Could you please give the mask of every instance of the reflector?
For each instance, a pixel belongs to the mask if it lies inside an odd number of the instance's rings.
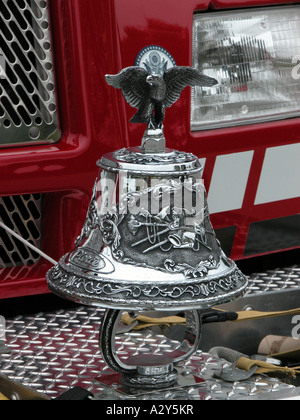
[[[255,9],[244,11],[217,12],[205,14],[196,14],[194,18],[193,37],[193,66],[219,81],[219,85],[210,88],[196,87],[192,89],[191,126],[192,131],[290,118],[300,115],[300,80],[297,69],[300,47],[300,6]]]

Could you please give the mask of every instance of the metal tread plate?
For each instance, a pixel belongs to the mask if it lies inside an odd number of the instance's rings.
[[[6,343],[11,353],[0,355],[0,373],[52,398],[56,397],[74,386],[80,386],[98,395],[100,399],[126,399],[130,397],[115,389],[103,385],[103,378],[114,378],[102,358],[98,341],[99,329],[104,311],[97,308],[79,306],[71,309],[62,309],[50,312],[41,312],[33,315],[17,316],[6,320]],[[276,379],[265,376],[255,376],[243,382],[227,383],[214,378],[214,373],[228,363],[224,360],[214,358],[199,350],[182,368],[182,377],[188,377],[190,381],[184,387],[131,397],[143,399],[176,399],[195,400],[218,399],[236,399],[253,396],[254,397],[275,391],[284,391],[295,388]],[[152,352],[156,353],[172,351],[179,343],[148,331],[146,335],[132,331],[123,335],[117,345],[120,358],[135,354]],[[250,276],[248,294],[299,287],[300,283],[300,266]],[[102,383],[98,381],[100,375]]]
[[[249,285],[247,289],[247,294],[248,296],[259,293],[273,292],[290,289],[291,288],[299,288],[300,284],[300,265],[293,265],[293,266],[270,271],[266,271],[265,273],[255,273],[251,275],[249,281]]]

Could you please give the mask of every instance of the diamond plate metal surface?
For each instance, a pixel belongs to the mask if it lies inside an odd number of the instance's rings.
[[[180,369],[180,387],[174,389],[148,393],[142,393],[130,397],[120,390],[117,385],[107,387],[102,383],[115,383],[115,374],[108,369],[101,357],[98,340],[99,329],[104,312],[96,308],[79,306],[71,309],[37,313],[31,316],[18,316],[6,320],[6,344],[10,350],[9,354],[0,354],[0,373],[52,398],[56,397],[74,386],[81,386],[95,394],[98,399],[153,399],[166,400],[170,399],[201,400],[213,399],[219,400],[261,396],[274,391],[294,390],[293,386],[284,383],[276,379],[265,376],[254,376],[250,379],[242,382],[226,383],[214,377],[214,373],[229,364],[225,360],[213,358],[209,354],[199,351],[186,363]],[[116,345],[120,359],[126,359],[128,355],[152,353],[158,354],[172,352],[180,343],[147,330],[144,334],[132,331],[118,336]],[[274,272],[256,274],[250,277],[250,293],[292,287],[300,287],[300,266],[295,266]]]
[[[270,292],[275,291],[273,292],[284,290],[291,288],[298,288],[300,285],[300,265],[293,265],[293,266],[276,270],[268,271],[264,273],[256,273],[251,275],[249,283],[247,290],[247,295],[252,295],[258,293]]]

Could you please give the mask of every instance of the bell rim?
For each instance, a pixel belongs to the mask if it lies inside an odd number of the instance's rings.
[[[230,302],[243,296],[248,285],[248,279],[239,269],[234,262],[230,260],[232,264],[228,271],[212,278],[208,274],[207,279],[203,278],[190,280],[173,282],[163,282],[157,283],[149,289],[150,283],[141,285],[135,282],[128,284],[128,280],[125,282],[120,281],[110,284],[107,278],[97,279],[76,275],[73,269],[66,270],[63,266],[63,257],[58,264],[50,269],[46,275],[49,290],[59,296],[73,301],[80,304],[106,309],[136,310],[186,310],[205,309],[214,306]],[[205,293],[209,293],[209,287],[213,295],[213,288],[226,291],[209,297],[205,296]],[[109,290],[111,286],[116,286],[116,289]],[[59,271],[59,275],[53,273],[54,270]],[[96,288],[92,290],[95,284],[96,282]],[[124,291],[125,296],[121,295]],[[169,286],[169,290],[165,288]]]
[[[220,299],[216,299],[208,302],[208,300],[198,301],[193,301],[193,304],[189,302],[179,305],[169,305],[164,302],[159,305],[153,304],[153,301],[147,305],[138,306],[135,301],[132,304],[128,305],[117,304],[114,302],[110,304],[103,301],[100,302],[94,301],[79,295],[71,293],[67,294],[55,288],[51,285],[48,285],[49,290],[60,298],[66,299],[84,306],[93,307],[104,310],[111,309],[131,311],[133,310],[142,311],[151,311],[151,310],[163,312],[168,312],[172,310],[176,311],[193,310],[202,310],[232,302],[243,297],[245,295],[248,282],[246,282],[241,288],[227,295],[225,295]]]
[[[142,175],[146,174],[150,176],[157,176],[157,174],[164,176],[170,175],[175,176],[192,174],[203,171],[203,167],[198,157],[190,153],[182,152],[172,149],[166,149],[166,151],[162,153],[143,153],[139,147],[131,147],[120,149],[114,152],[104,154],[97,162],[97,166],[106,171],[113,172],[127,171],[136,175]]]

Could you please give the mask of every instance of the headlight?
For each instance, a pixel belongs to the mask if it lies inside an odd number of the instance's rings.
[[[242,11],[219,12],[204,14],[196,14],[194,18],[193,35],[193,66],[207,75],[217,79],[220,83],[214,88],[192,88],[191,127],[192,131],[290,118],[300,115],[300,7],[296,6],[265,8]]]

